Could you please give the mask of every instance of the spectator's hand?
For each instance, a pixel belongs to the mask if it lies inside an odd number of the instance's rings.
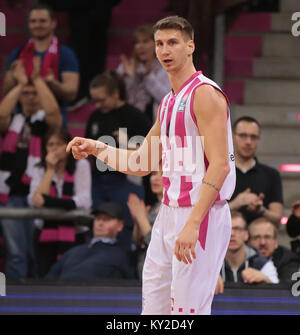
[[[260,271],[253,268],[248,268],[242,271],[242,277],[245,283],[250,283],[248,284],[255,283],[266,282],[270,282],[267,276],[266,276]]]
[[[41,58],[39,56],[35,56],[33,59],[33,71],[31,76],[32,80],[33,80],[39,77],[40,76],[41,64]]]
[[[20,84],[22,85],[26,85],[28,82],[28,78],[26,74],[26,70],[24,65],[22,61],[21,60],[17,60],[12,64],[11,68],[14,79]]]
[[[46,78],[44,78],[47,83],[51,83],[55,80],[55,76],[53,71],[50,67],[47,71],[47,73],[45,77]]]
[[[254,212],[258,214],[261,212],[263,205],[263,201],[264,195],[265,194],[261,193],[257,196],[256,200],[255,198],[252,202],[251,201],[247,207],[247,210],[250,211]]]
[[[40,208],[42,208],[44,205],[44,200],[43,196],[39,193],[35,193],[32,199],[32,201],[35,207]]]
[[[139,199],[137,195],[133,193],[130,193],[128,198],[127,205],[134,220],[138,223],[145,219],[147,219],[147,216],[150,209],[150,206],[145,206],[145,204],[143,200]]]
[[[220,294],[222,294],[224,291],[224,283],[221,276],[219,275],[217,283],[215,290],[215,295]]]
[[[72,153],[75,159],[80,159],[87,158],[88,156],[93,154],[96,155],[98,154],[98,148],[100,154],[100,150],[105,148],[105,147],[104,143],[95,140],[83,138],[81,137],[76,137],[71,141],[69,142],[66,151],[69,152],[72,150]]]
[[[250,188],[248,188],[243,192],[239,193],[235,199],[233,200],[236,201],[238,209],[239,208],[245,206],[247,206],[253,202],[257,201],[258,197],[255,193],[252,193]]]
[[[300,200],[296,201],[292,204],[292,214],[299,218],[300,218]]]
[[[124,72],[127,76],[132,77],[134,74],[136,66],[136,62],[134,58],[135,57],[132,57],[128,59],[126,56],[127,55],[122,54],[120,57],[121,63],[123,67],[124,71]]]

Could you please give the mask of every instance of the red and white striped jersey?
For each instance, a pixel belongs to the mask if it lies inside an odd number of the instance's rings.
[[[221,200],[229,200],[235,188],[235,182],[236,178],[235,173],[234,152],[232,138],[229,105],[228,99],[217,84],[203,75],[201,71],[195,73],[181,88],[179,92],[174,96],[173,90],[163,98],[160,105],[159,116],[161,131],[162,155],[162,162],[164,193],[162,202],[171,207],[178,207],[193,206],[198,199],[199,194],[203,179],[206,173],[209,163],[205,155],[205,138],[200,137],[199,131],[193,109],[193,102],[195,89],[204,84],[211,85],[223,93],[228,103],[227,119],[228,137],[228,145],[230,172],[227,176],[221,188],[216,201]]]

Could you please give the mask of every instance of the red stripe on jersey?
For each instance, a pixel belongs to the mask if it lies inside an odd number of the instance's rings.
[[[205,248],[207,232],[209,217],[209,212],[208,212],[202,222],[200,226],[199,237],[198,239],[203,250],[205,250]]]
[[[190,194],[190,190],[191,191],[193,187],[193,183],[191,182],[186,181],[186,177],[185,176],[181,176],[180,187],[180,194],[178,200],[178,205],[181,207],[192,206]]]
[[[169,178],[165,177],[162,177],[162,182],[164,186],[164,199],[163,203],[168,206],[170,201],[167,193],[168,191],[170,186],[170,182]]]

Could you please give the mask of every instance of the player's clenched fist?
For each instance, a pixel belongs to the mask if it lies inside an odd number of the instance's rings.
[[[69,142],[66,151],[69,152],[72,150],[72,153],[75,159],[81,159],[86,158],[90,155],[96,155],[97,151],[97,145],[99,142],[95,140],[83,138],[81,137],[76,137],[71,141]]]

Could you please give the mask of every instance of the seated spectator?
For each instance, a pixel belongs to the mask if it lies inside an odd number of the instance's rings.
[[[5,75],[3,83],[3,91],[6,95],[18,82],[15,73],[15,67],[19,64],[25,67],[27,77],[31,77],[33,69],[33,57],[38,55],[41,59],[41,76],[46,82],[58,100],[63,118],[64,126],[67,122],[66,111],[67,102],[73,101],[76,97],[79,84],[79,68],[77,59],[73,51],[68,47],[59,43],[58,39],[54,34],[57,23],[51,8],[44,4],[40,4],[31,8],[28,18],[28,28],[30,35],[29,41],[25,45],[20,46],[13,50],[9,58],[8,65],[8,69]]]
[[[233,139],[235,152],[236,174],[236,186],[229,205],[231,210],[237,210],[242,212],[248,224],[255,219],[259,217],[264,217],[271,221],[275,226],[279,227],[283,211],[283,206],[282,183],[278,171],[266,165],[260,163],[255,156],[259,141],[261,131],[258,121],[251,117],[244,116],[236,120],[233,126]]]
[[[85,137],[95,139],[102,137],[102,140],[111,145],[126,148],[128,147],[128,139],[138,135],[145,137],[151,127],[150,123],[141,112],[131,105],[126,103],[126,91],[124,82],[121,76],[115,70],[110,70],[96,76],[92,81],[90,85],[90,94],[97,108],[90,116],[87,124]],[[126,175],[113,170],[98,160],[91,158],[93,168],[92,179],[92,191],[93,207],[96,208],[103,202],[111,201],[119,203],[124,206],[125,214],[125,226],[120,237],[122,243],[130,249],[131,245],[133,223],[127,204],[128,195],[135,192],[142,200],[144,197],[144,189],[142,184],[138,185],[129,181]],[[125,129],[127,135],[119,128]]]
[[[41,140],[45,132],[49,126],[61,126],[62,120],[58,104],[53,94],[43,79],[40,75],[40,58],[35,56],[33,66],[33,72],[30,80],[26,75],[24,67],[19,62],[14,69],[14,74],[17,81],[17,85],[13,87],[3,99],[0,105],[0,131],[5,133],[0,162],[0,203],[9,207],[28,207],[27,198],[30,182],[33,175],[33,166],[40,161],[41,149]],[[27,265],[27,257],[33,264],[33,237],[34,225],[32,220],[22,219],[23,220],[7,219],[2,219],[2,226],[6,251],[6,264],[5,273],[7,277],[15,279],[24,278],[28,275],[34,275],[29,273]],[[15,107],[19,101],[21,108],[21,113],[14,113]]]
[[[150,182],[152,192],[157,196],[157,201],[154,205],[146,207],[144,201],[139,199],[136,194],[130,194],[127,203],[134,222],[133,233],[133,241],[137,248],[137,269],[138,277],[141,281],[143,267],[146,255],[147,248],[150,242],[151,237],[152,227],[154,223],[160,207],[163,194],[162,174],[161,171],[155,171],[151,173]]]
[[[275,226],[268,220],[264,218],[259,218],[252,222],[249,226],[249,233],[250,235],[249,244],[259,250],[260,254],[270,260],[272,260],[277,270],[278,275],[280,282],[291,283],[292,274],[300,270],[300,257],[288,249],[282,246],[278,245],[277,230]]]
[[[146,114],[153,125],[158,111],[158,107],[163,97],[170,92],[171,88],[167,74],[157,59],[155,53],[155,45],[152,27],[150,24],[137,28],[134,34],[134,45],[133,56],[128,59],[125,55],[121,55],[121,63],[117,71],[122,75],[125,81],[128,94],[128,102]]]
[[[89,209],[91,206],[91,174],[89,162],[86,160],[75,161],[72,155],[66,152],[67,143],[71,140],[71,137],[65,128],[51,128],[45,137],[41,163],[35,166],[29,192],[28,201],[30,205],[39,208],[60,208],[68,210],[79,208]],[[35,221],[36,226],[35,237],[35,252],[39,276],[44,277],[60,255],[75,245],[85,242],[88,228],[79,226],[74,220],[68,221],[47,220],[43,221],[39,219]]]
[[[248,235],[247,225],[245,220],[240,212],[232,212],[232,231],[229,245],[217,284],[215,294],[223,293],[224,287],[224,282],[238,282],[251,284],[256,283],[277,283],[279,282],[276,270],[272,261],[260,255],[256,249],[247,245]]]
[[[298,200],[292,204],[292,213],[288,219],[286,227],[288,235],[292,238],[297,238],[300,234],[300,201]],[[291,247],[292,251],[296,253],[300,256],[300,238],[291,241]]]
[[[113,278],[134,278],[134,270],[129,266],[129,261],[123,249],[119,245],[117,237],[124,227],[123,207],[116,203],[102,203],[99,208],[93,211],[95,217],[93,223],[93,237],[90,242],[73,248],[67,251],[51,269],[45,278],[49,279],[72,280],[95,280]]]

